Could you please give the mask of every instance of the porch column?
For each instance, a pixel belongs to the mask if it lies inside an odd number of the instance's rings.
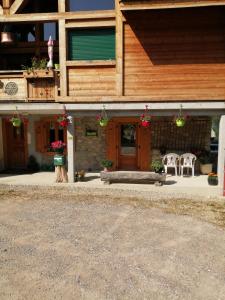
[[[225,115],[224,115],[222,116],[221,117],[219,127],[219,137],[218,156],[218,169],[217,173],[218,173],[219,186],[221,194],[223,193],[223,189],[224,173],[225,152]]]
[[[0,171],[4,169],[4,161],[3,146],[3,140],[2,125],[2,120],[0,117]]]
[[[73,116],[71,121],[72,121],[69,125],[67,129],[67,144],[68,162],[68,179],[70,183],[74,182],[75,180],[75,125],[74,118]]]

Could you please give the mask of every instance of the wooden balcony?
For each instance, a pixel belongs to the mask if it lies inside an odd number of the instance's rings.
[[[55,102],[59,95],[59,71],[54,71],[36,70],[32,72],[20,71],[0,71],[0,102],[31,102],[29,101],[38,102]]]

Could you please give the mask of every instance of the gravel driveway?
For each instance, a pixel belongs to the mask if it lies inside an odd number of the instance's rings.
[[[26,192],[8,191],[0,192],[0,299],[42,300],[49,299],[86,299],[90,300],[113,299],[186,299],[223,300],[225,293],[225,229],[199,220],[193,217],[166,213],[159,209],[130,204],[122,198],[112,201],[113,195],[98,196],[88,193],[78,194],[70,192],[64,193],[31,190]]]

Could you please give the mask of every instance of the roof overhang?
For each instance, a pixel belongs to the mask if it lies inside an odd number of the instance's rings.
[[[75,116],[96,116],[96,112],[97,113],[102,110],[103,104],[105,104],[106,109],[109,116],[138,116],[145,108],[146,104],[149,104],[149,108],[152,115],[161,116],[166,116],[173,115],[179,110],[181,103],[183,108],[183,109],[191,115],[202,116],[225,115],[225,102],[217,101],[211,102],[178,102],[174,103],[168,102],[164,102],[148,103],[144,102],[136,103],[93,103],[87,104],[75,103],[67,103],[63,104],[59,103],[20,103],[16,104],[17,111],[21,114],[29,116],[30,115],[51,115],[63,113],[65,108],[71,115]],[[0,104],[0,117],[13,114],[15,110],[15,103],[11,104]]]

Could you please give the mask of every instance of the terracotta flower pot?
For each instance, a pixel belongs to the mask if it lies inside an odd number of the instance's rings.
[[[141,123],[142,126],[145,127],[149,127],[150,125],[150,121],[146,120],[143,120]]]
[[[181,118],[177,118],[179,119],[176,119],[176,126],[179,127],[183,127],[185,124],[185,119]]]

